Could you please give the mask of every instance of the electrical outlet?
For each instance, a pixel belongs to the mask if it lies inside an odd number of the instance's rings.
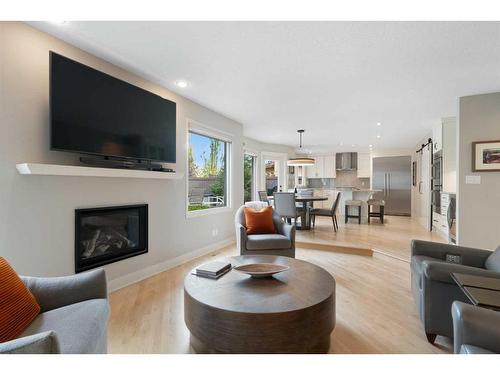
[[[214,228],[213,230],[212,228],[212,236],[214,237],[218,235],[218,228]]]
[[[479,175],[467,175],[465,178],[465,183],[468,184],[481,184],[481,176]]]

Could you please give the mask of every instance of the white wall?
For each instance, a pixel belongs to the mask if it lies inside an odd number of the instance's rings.
[[[77,156],[49,150],[49,49],[153,92],[177,103],[177,171],[186,172],[186,128],[187,118],[233,134],[233,207],[238,207],[243,201],[242,145],[243,139],[242,125],[219,114],[93,56],[61,41],[21,23],[0,22],[1,112],[0,135],[0,255],[7,259],[20,274],[52,276],[74,273],[74,208],[140,203],[149,203],[149,253],[106,266],[108,276],[116,286],[178,262],[192,255],[195,250],[209,248],[234,237],[233,211],[189,219],[185,216],[186,186],[185,180],[147,180],[116,178],[29,176],[18,175],[15,163],[30,162],[65,164],[75,163]],[[218,229],[218,235],[211,235],[214,228]]]
[[[450,117],[442,119],[443,145],[443,150],[442,154],[443,160],[443,192],[452,193],[456,193],[456,184],[457,176],[456,172],[457,166],[457,128],[456,117]]]
[[[472,172],[472,141],[483,141],[500,140],[500,93],[487,94],[461,97],[459,101],[458,140],[457,193],[457,244],[462,245],[494,250],[500,244],[500,172]],[[482,184],[476,185],[465,184],[466,175],[480,175]]]
[[[412,217],[416,219],[423,227],[429,230],[431,229],[430,223],[431,217],[431,207],[430,182],[431,184],[430,175],[430,163],[426,164],[428,165],[426,177],[422,177],[423,152],[416,153],[417,150],[421,149],[422,145],[427,143],[429,138],[433,138],[430,133],[420,140],[416,145],[414,149],[411,153],[412,161],[412,169],[413,167],[413,162],[417,162],[416,177],[416,185],[411,187],[412,193],[411,195],[412,199]],[[425,151],[429,157],[425,160],[429,160],[432,150],[427,145]],[[424,184],[427,184],[427,189],[425,188]]]

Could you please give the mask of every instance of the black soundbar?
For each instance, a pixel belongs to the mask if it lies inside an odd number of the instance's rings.
[[[80,157],[80,162],[84,164],[96,167],[101,167],[123,169],[146,170],[152,171],[167,172],[176,172],[173,169],[164,167],[162,164],[149,161],[141,160],[121,159],[117,158],[103,157]]]

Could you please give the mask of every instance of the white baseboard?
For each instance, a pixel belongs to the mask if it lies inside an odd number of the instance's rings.
[[[165,261],[161,263],[153,265],[120,277],[108,281],[108,288],[109,292],[112,292],[150,277],[167,270],[175,267],[199,257],[210,253],[235,243],[234,237],[229,238],[218,242],[190,252]]]

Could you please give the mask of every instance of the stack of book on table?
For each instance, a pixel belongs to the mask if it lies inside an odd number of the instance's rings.
[[[231,263],[222,261],[216,261],[208,263],[202,265],[195,270],[195,274],[198,276],[204,277],[212,279],[217,279],[225,274],[231,270]]]

